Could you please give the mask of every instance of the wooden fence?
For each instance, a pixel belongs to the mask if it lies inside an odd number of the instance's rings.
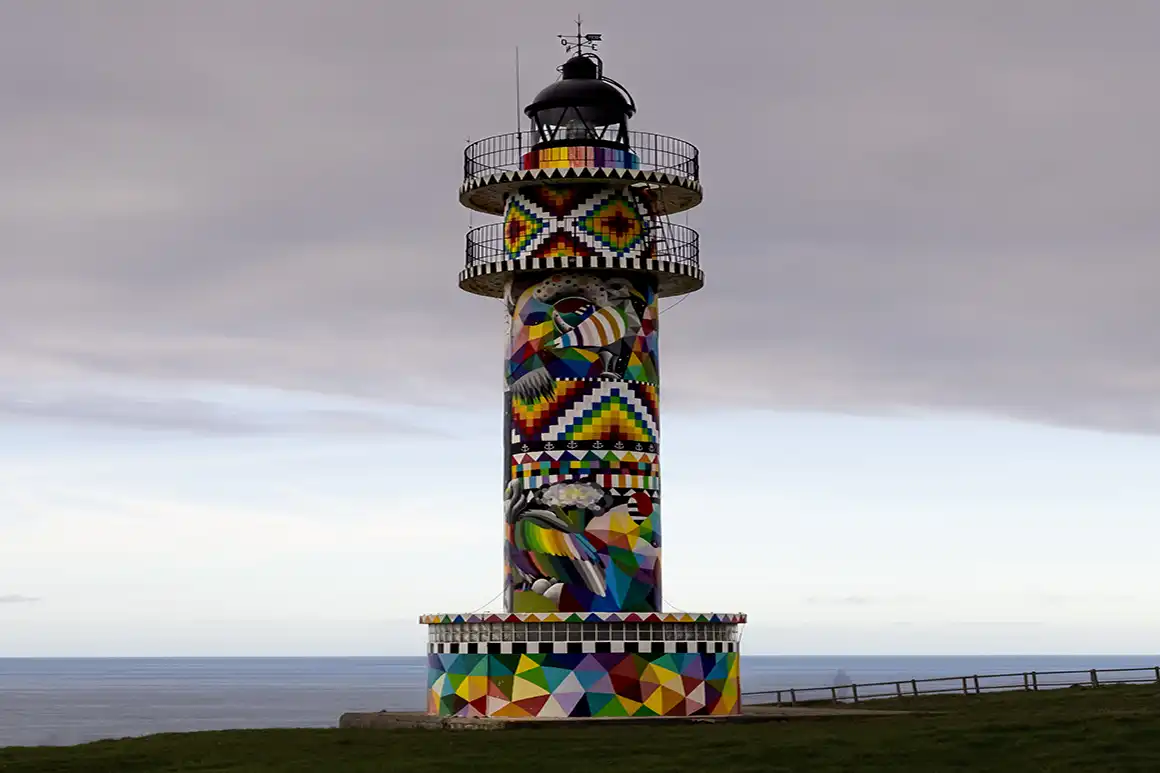
[[[859,702],[865,700],[939,694],[981,694],[985,692],[1019,690],[1034,691],[1079,686],[1098,688],[1102,685],[1160,683],[1160,666],[1151,667],[1060,671],[1047,671],[931,678],[856,684],[743,692],[742,697],[749,703],[764,703],[793,706],[805,703],[832,702]]]

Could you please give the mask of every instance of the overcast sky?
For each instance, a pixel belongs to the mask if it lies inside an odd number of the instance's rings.
[[[750,612],[749,652],[1160,651],[1160,571],[1153,568],[1160,461],[1160,103],[1154,98],[1160,5],[1146,0],[663,2],[157,2],[36,0],[0,8],[0,654],[418,654],[418,612],[478,608],[501,589],[500,402],[504,325],[502,305],[457,290],[465,229],[485,221],[457,205],[464,142],[516,128],[515,46],[520,46],[523,101],[552,80],[577,10],[603,35],[607,73],[630,88],[640,108],[633,128],[676,135],[701,147],[706,200],[687,220],[701,232],[706,288],[662,316],[666,600],[681,607]]]

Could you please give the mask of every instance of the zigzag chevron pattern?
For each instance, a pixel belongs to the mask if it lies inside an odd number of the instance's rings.
[[[588,185],[575,187],[570,197],[565,186],[558,186],[559,190],[549,190],[539,187],[513,193],[508,199],[504,225],[505,257],[510,260],[577,257],[582,258],[600,257],[630,259],[646,259],[655,256],[659,231],[650,214],[648,201],[640,194],[630,191]]]
[[[630,451],[590,451],[576,453],[565,450],[554,450],[513,454],[512,459],[512,478],[522,478],[545,475],[577,474],[582,475],[599,473],[642,476],[654,476],[657,465],[657,453],[638,453]]]
[[[659,434],[655,412],[656,400],[656,388],[650,385],[610,381],[593,382],[593,389],[564,412],[549,425],[543,436],[544,440],[558,442],[619,439],[648,443],[657,442]],[[637,390],[646,390],[645,400],[637,394]]]

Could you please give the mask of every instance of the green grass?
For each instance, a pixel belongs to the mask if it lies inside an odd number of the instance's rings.
[[[764,724],[574,727],[488,732],[444,732],[425,730],[264,730],[169,734],[59,748],[0,748],[1,773],[157,773],[175,771],[237,773],[469,771],[543,771],[547,773],[631,773],[691,771],[826,773],[830,771],[1001,771],[1009,773],[1160,771],[1160,690],[1155,686],[1110,686],[1105,688],[896,699],[871,702],[872,707],[946,710],[946,715],[800,720]]]

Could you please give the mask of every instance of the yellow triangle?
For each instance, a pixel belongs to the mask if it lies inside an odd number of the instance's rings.
[[[530,340],[534,340],[555,335],[555,327],[551,321],[529,326],[528,334]]]
[[[517,676],[514,680],[512,692],[512,700],[517,701],[548,695],[548,691],[538,685]]]
[[[723,694],[714,709],[713,714],[733,714],[737,704],[736,697]]]
[[[610,527],[616,533],[623,534],[631,539],[639,536],[640,531],[640,527],[627,512],[611,512]]]
[[[660,682],[661,686],[675,691],[681,694],[684,692],[684,684],[680,674],[670,671],[666,671],[663,676]]]
[[[569,432],[569,439],[584,441],[601,439],[614,431],[619,436],[629,441],[642,442],[651,442],[646,430],[639,425],[637,417],[626,407],[618,404],[612,404],[605,407],[587,423]]]
[[[643,704],[623,696],[618,696],[615,697],[621,704],[629,716],[635,716]]]
[[[469,701],[473,701],[485,697],[487,693],[488,680],[488,676],[468,676],[461,685],[461,689],[466,688],[466,693],[460,693],[460,695]]]
[[[541,667],[539,663],[525,655],[521,655],[515,674],[521,674]]]
[[[663,716],[665,711],[664,700],[664,690],[659,688],[654,690],[652,694],[646,699],[644,705],[657,714]]]

